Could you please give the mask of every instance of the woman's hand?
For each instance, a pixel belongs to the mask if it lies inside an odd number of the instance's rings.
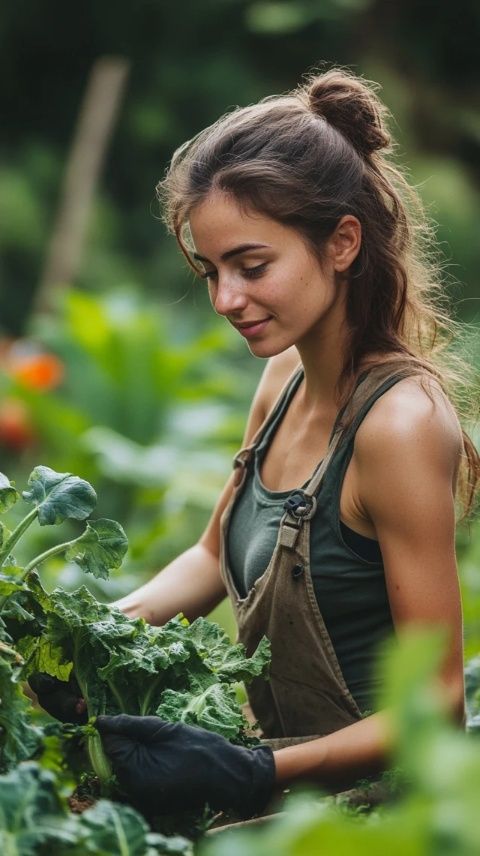
[[[52,716],[62,722],[68,722],[76,724],[86,724],[88,717],[86,703],[82,697],[77,681],[72,673],[68,682],[61,681],[47,674],[41,673],[36,673],[31,675],[28,681],[29,686],[37,696],[39,705]]]
[[[275,785],[275,766],[272,749],[264,744],[251,750],[233,745],[221,736],[201,728],[165,721],[155,716],[118,716],[99,716],[96,721],[106,752],[110,759],[121,786],[134,802],[152,812],[163,814],[202,808],[207,802],[214,810],[231,810],[244,819],[260,813],[268,803]]]

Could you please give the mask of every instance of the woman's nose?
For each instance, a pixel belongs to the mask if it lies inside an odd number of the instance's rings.
[[[244,284],[236,282],[231,278],[224,277],[223,280],[220,276],[211,293],[211,299],[212,305],[216,313],[223,316],[226,316],[244,309],[247,304],[247,298]]]

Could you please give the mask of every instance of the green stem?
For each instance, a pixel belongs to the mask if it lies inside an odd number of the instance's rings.
[[[48,549],[33,559],[25,568],[23,574],[18,578],[21,580],[25,579],[28,574],[36,567],[43,562],[53,556],[63,552],[70,547],[73,541],[69,541]]]
[[[114,684],[109,680],[107,680],[107,684],[112,694],[115,698],[119,707],[123,714],[124,710],[123,701]]]
[[[20,852],[17,847],[14,833],[5,832],[6,838],[4,841],[6,848],[7,849],[3,851],[5,856],[20,856]]]
[[[154,691],[157,687],[161,680],[161,676],[157,676],[151,683],[148,690],[145,695],[143,702],[140,709],[140,715],[147,715],[150,703],[151,697]]]
[[[120,847],[120,856],[127,856],[131,853],[131,849],[125,833],[124,825],[119,821],[118,815],[115,811],[113,814],[113,821],[117,837],[118,843]]]
[[[5,643],[0,641],[0,652],[4,652],[10,656],[19,664],[23,664],[24,660],[18,652]]]
[[[4,559],[8,556],[12,549],[23,534],[37,516],[38,512],[38,508],[34,508],[23,518],[11,534],[0,551],[0,565],[3,563]]]
[[[113,776],[113,772],[109,761],[104,751],[103,746],[99,732],[95,730],[95,733],[87,737],[87,750],[92,767],[100,782],[102,796],[109,796],[110,784]],[[82,697],[86,702],[89,722],[92,714],[87,684],[83,680],[81,669],[75,669],[79,664],[79,647],[78,638],[75,638],[73,649],[73,669],[80,691]]]
[[[94,735],[90,735],[87,739],[87,744],[88,752],[93,769],[100,782],[102,794],[108,791],[108,785],[112,778],[113,774],[110,763],[104,751],[100,735],[97,731]]]

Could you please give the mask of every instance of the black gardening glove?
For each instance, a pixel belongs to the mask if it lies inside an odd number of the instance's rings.
[[[244,819],[259,813],[265,808],[272,794],[275,782],[275,767],[272,750],[266,744],[250,749],[233,745],[223,737],[199,727],[167,722],[155,716],[98,716],[96,723],[119,783],[129,797],[148,811],[159,815],[201,808],[207,803],[215,810],[231,810]]]
[[[62,722],[67,722],[81,725],[87,723],[88,717],[85,700],[81,697],[81,692],[75,677],[71,676],[68,682],[61,681],[47,674],[41,673],[33,673],[27,681],[32,690],[36,693],[40,706],[51,715]]]

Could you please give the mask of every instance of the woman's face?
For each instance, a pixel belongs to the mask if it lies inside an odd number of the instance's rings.
[[[283,351],[294,344],[299,346],[313,335],[317,337],[344,289],[339,287],[335,253],[329,253],[328,241],[322,266],[298,231],[255,211],[242,209],[233,197],[223,192],[212,192],[204,201],[192,210],[189,222],[195,249],[194,256],[204,270],[212,305],[216,313],[223,316],[246,338],[250,351],[258,357],[270,357]]]

